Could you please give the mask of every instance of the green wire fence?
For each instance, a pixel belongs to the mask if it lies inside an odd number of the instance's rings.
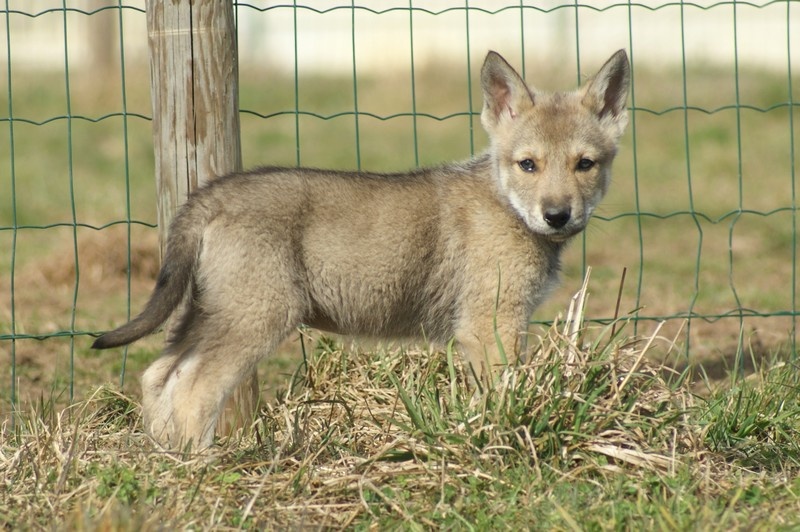
[[[564,286],[534,317],[540,323],[551,323],[590,265],[594,273],[589,313],[595,323],[609,323],[621,312],[641,334],[655,321],[667,321],[687,356],[723,357],[731,353],[797,353],[797,169],[796,114],[800,109],[795,80],[800,49],[800,4],[794,1],[750,2],[353,2],[290,3],[238,2],[242,136],[245,163],[325,166],[390,171],[469,156],[483,149],[485,141],[479,128],[480,96],[476,76],[486,47],[497,47],[533,85],[554,89],[574,86],[620,46],[628,49],[633,69],[629,130],[618,158],[611,193],[581,242],[574,244],[564,264]],[[53,394],[69,401],[106,379],[126,383],[127,349],[117,356],[90,352],[91,336],[123,322],[138,310],[152,285],[153,268],[141,267],[142,254],[157,248],[144,1],[44,2],[4,1],[0,62],[4,62],[0,112],[0,363],[5,370],[0,386],[4,416],[26,401]],[[83,57],[92,51],[80,37],[111,24],[116,32],[103,43],[114,51],[112,63],[96,63]],[[29,36],[56,35],[39,55],[31,54]],[[752,57],[754,40],[777,50],[765,58]],[[713,35],[700,35],[697,26],[716,19]],[[399,43],[389,47],[381,39],[383,32]],[[660,20],[671,21],[668,30],[658,34]],[[158,348],[149,345],[144,356],[152,357]]]

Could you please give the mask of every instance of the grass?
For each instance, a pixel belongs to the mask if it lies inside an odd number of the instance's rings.
[[[264,405],[250,431],[218,439],[218,445],[208,455],[174,454],[157,450],[141,432],[138,404],[129,396],[106,386],[64,410],[44,401],[26,413],[23,422],[0,444],[0,472],[5,488],[0,522],[10,528],[42,528],[57,523],[68,529],[255,528],[551,529],[568,530],[645,529],[787,529],[800,525],[797,474],[800,467],[800,376],[795,363],[761,364],[750,378],[701,398],[691,392],[687,376],[646,362],[648,349],[669,349],[671,342],[655,335],[634,341],[622,322],[604,329],[577,327],[577,336],[556,325],[537,341],[535,358],[508,370],[494,387],[470,388],[453,350],[430,352],[387,347],[376,352],[345,348],[331,339],[319,337],[278,401]]]

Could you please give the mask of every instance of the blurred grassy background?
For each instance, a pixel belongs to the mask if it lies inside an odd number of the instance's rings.
[[[738,102],[734,70],[707,65],[691,68],[684,78],[680,70],[635,68],[635,110],[616,163],[612,189],[584,238],[573,243],[564,262],[563,285],[535,315],[535,320],[552,321],[579,287],[587,264],[594,269],[587,315],[592,319],[613,317],[622,271],[628,269],[619,307],[623,315],[642,307],[641,316],[670,317],[692,312],[714,316],[710,321],[693,319],[687,336],[684,319],[670,319],[664,335],[677,335],[691,360],[728,365],[743,337],[745,348],[758,355],[792,350],[788,338],[795,325],[796,223],[793,163],[798,157],[790,128],[800,123],[796,106],[792,123],[788,101],[800,101],[800,79],[793,83],[795,94],[790,96],[786,76],[757,68],[739,71]],[[0,90],[0,263],[0,335],[12,332],[11,290],[13,277],[14,333],[43,339],[18,339],[14,346],[18,394],[24,400],[62,392],[71,380],[79,395],[103,381],[117,381],[124,362],[133,375],[157,353],[161,339],[150,339],[134,345],[126,363],[118,353],[91,353],[88,335],[46,337],[60,331],[96,332],[118,325],[140,309],[152,286],[158,264],[148,72],[141,66],[129,65],[125,90],[128,118],[122,117],[122,86],[97,82],[93,72],[72,72],[68,96],[63,75],[24,70],[13,75],[11,91]],[[408,75],[358,77],[358,119],[355,123],[352,77],[299,77],[275,77],[262,70],[241,72],[242,143],[245,166],[272,164],[392,171],[465,158],[485,148],[486,140],[479,123],[480,97],[477,79],[472,79],[472,102],[462,73],[435,66],[416,70],[414,101]],[[545,64],[527,70],[528,81],[545,90],[573,87],[575,75]],[[0,341],[3,367],[11,367],[11,338]],[[0,381],[4,411],[10,394],[8,372]],[[739,320],[740,307],[769,315]],[[128,225],[114,223],[133,219],[130,229],[130,275],[128,279]],[[128,376],[125,388],[138,393],[135,378]],[[13,109],[13,149],[8,117],[7,109]],[[642,321],[642,333],[652,329],[652,321]],[[590,73],[600,65],[585,65]],[[417,119],[409,116],[416,104]]]

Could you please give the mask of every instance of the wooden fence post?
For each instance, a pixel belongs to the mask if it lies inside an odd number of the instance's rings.
[[[190,192],[215,176],[242,170],[238,98],[238,63],[233,6],[231,0],[147,0],[146,7],[150,57],[156,180],[158,195],[158,219],[162,258],[170,221]],[[247,427],[253,420],[259,396],[255,369],[234,394],[218,424],[217,432],[226,434],[238,426]]]

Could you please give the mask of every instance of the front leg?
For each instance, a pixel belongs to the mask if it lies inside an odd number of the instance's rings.
[[[525,352],[527,336],[526,320],[521,320],[517,317],[497,322],[496,328],[493,320],[489,323],[478,324],[464,323],[455,336],[461,350],[469,376],[474,375],[479,381],[487,383],[495,380],[509,364],[514,364]]]

